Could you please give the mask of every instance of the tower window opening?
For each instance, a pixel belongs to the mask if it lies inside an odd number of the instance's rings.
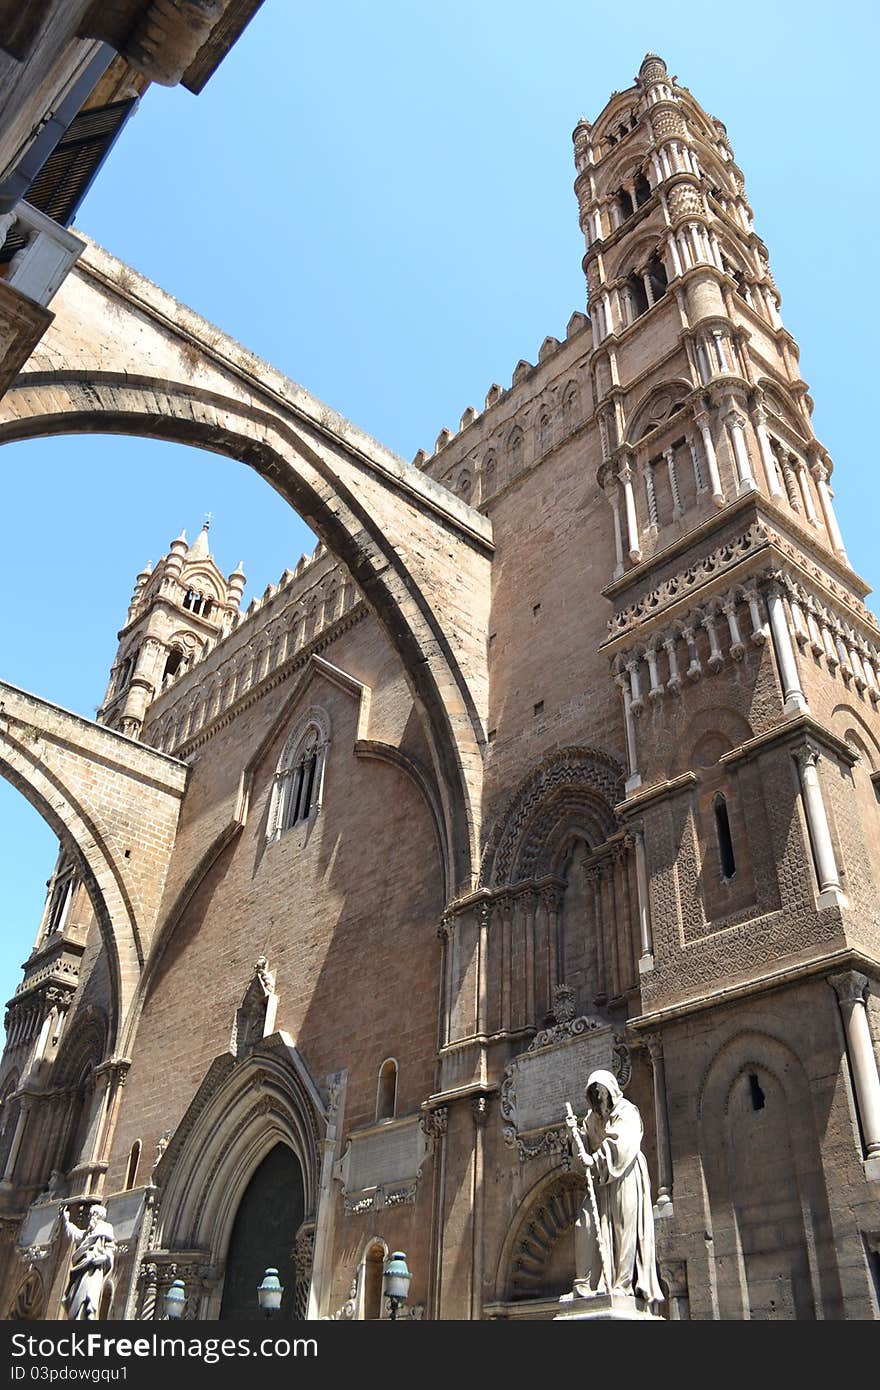
[[[714,807],[715,823],[722,877],[726,881],[732,879],[736,872],[736,864],[727,805],[724,797],[720,795],[715,798]]]
[[[212,599],[201,592],[188,588],[183,600],[183,607],[198,616],[206,617],[210,614],[212,606]]]
[[[133,1189],[136,1183],[142,1145],[141,1140],[137,1139],[133,1144],[131,1148],[128,1162],[125,1183],[125,1191]]]
[[[183,661],[183,652],[180,648],[174,647],[169,653],[166,662],[163,674],[163,681],[168,679],[176,675],[180,669]]]
[[[666,292],[668,281],[666,269],[661,259],[655,254],[648,263],[647,272],[655,301],[662,297]]]
[[[620,189],[616,196],[616,204],[622,220],[628,219],[634,211],[632,199],[629,193],[625,189]]]
[[[396,1113],[398,1070],[396,1060],[388,1058],[382,1064],[379,1071],[377,1087],[376,1116],[377,1121],[393,1119]]]
[[[762,1110],[765,1106],[765,1095],[760,1085],[758,1077],[756,1073],[750,1073],[749,1078],[750,1091],[753,1110],[757,1111]]]
[[[649,308],[647,293],[642,277],[633,272],[626,281],[626,287],[628,292],[630,309],[630,322],[634,321]]]
[[[635,201],[637,207],[643,205],[651,196],[651,186],[647,178],[644,173],[639,173],[636,178],[634,184]]]

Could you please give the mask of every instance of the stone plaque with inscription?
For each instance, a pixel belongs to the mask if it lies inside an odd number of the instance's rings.
[[[617,1076],[622,1088],[628,1082],[630,1072],[628,1051],[621,1037],[610,1024],[600,1020],[580,1017],[543,1031],[537,1035],[527,1051],[514,1058],[505,1073],[501,1089],[501,1104],[505,1142],[518,1148],[521,1159],[549,1152],[569,1153],[569,1141],[565,1121],[567,1100],[580,1114],[584,1107],[583,1093],[588,1075],[596,1069],[609,1070]]]
[[[414,1199],[416,1186],[428,1147],[428,1141],[416,1115],[400,1121],[390,1121],[352,1134],[336,1172],[343,1184],[346,1208],[350,1211],[363,1211]]]

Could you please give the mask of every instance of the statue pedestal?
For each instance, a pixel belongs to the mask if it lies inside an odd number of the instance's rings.
[[[588,1297],[565,1295],[559,1301],[559,1311],[552,1320],[643,1320],[664,1321],[664,1319],[653,1313],[641,1299],[633,1295],[597,1293]]]

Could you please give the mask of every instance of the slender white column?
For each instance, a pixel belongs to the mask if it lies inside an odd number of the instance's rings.
[[[805,512],[808,520],[811,525],[818,527],[819,521],[813,500],[807,468],[802,459],[798,458],[796,462],[796,470],[801,493],[803,499]]]
[[[727,620],[731,643],[730,654],[734,660],[742,660],[745,650],[738,625],[736,613],[736,599],[732,597],[723,603],[722,610]]]
[[[750,639],[754,645],[761,646],[766,642],[767,632],[761,616],[757,590],[752,589],[744,592],[744,596],[749,607],[752,626],[752,631],[750,635]]]
[[[636,749],[635,726],[631,705],[630,683],[626,675],[622,673],[616,677],[616,682],[621,690],[624,704],[625,734],[629,775],[625,784],[625,790],[627,794],[637,789],[641,784],[641,778],[638,771]]]
[[[715,624],[715,614],[707,613],[701,621],[701,626],[706,630],[710,645],[710,653],[707,664],[713,673],[718,671],[723,664],[723,656],[719,644]]]
[[[658,678],[657,665],[657,651],[655,647],[649,645],[646,649],[646,660],[648,665],[650,686],[648,693],[648,699],[654,701],[663,695],[664,689]]]
[[[630,560],[635,563],[641,560],[641,549],[639,543],[638,527],[632,481],[633,474],[630,464],[626,463],[621,467],[619,477],[624,489],[625,510]]]
[[[846,1034],[848,1056],[866,1148],[865,1166],[868,1178],[880,1181],[880,1083],[865,1002],[865,993],[869,983],[868,978],[859,972],[848,971],[829,977],[828,981],[837,996]]]
[[[613,515],[614,540],[615,546],[615,566],[613,578],[617,580],[624,572],[624,561],[623,544],[618,487],[617,482],[613,480],[606,489],[606,496],[612,509]]]
[[[663,640],[663,646],[667,653],[669,668],[669,677],[666,683],[666,689],[673,693],[678,693],[681,688],[681,680],[677,664],[676,638],[672,636]]]
[[[800,772],[806,818],[819,887],[818,904],[820,908],[831,906],[847,906],[847,900],[842,890],[818,773],[819,751],[814,745],[804,744],[793,753]]]
[[[631,702],[631,711],[633,715],[641,714],[643,706],[641,695],[640,678],[639,674],[640,658],[634,657],[625,663],[625,668],[630,678]]]
[[[733,450],[739,481],[738,490],[740,494],[749,491],[755,490],[756,486],[752,471],[744,435],[745,423],[741,416],[734,412],[726,417],[726,422],[732,442]]]
[[[680,276],[682,273],[682,266],[675,235],[674,233],[670,233],[667,239],[667,243],[673,268],[674,276]]]
[[[782,498],[784,494],[779,478],[775,461],[766,426],[766,416],[762,408],[758,407],[754,413],[754,426],[760,449],[768,490],[772,496]]]
[[[774,583],[767,590],[766,597],[771,633],[783,689],[784,713],[791,714],[808,710],[807,700],[801,688],[794,651],[788,626],[781,589],[778,584]]]
[[[711,493],[716,506],[723,506],[724,499],[716,455],[709,422],[709,417],[705,414],[695,415],[695,421],[700,431],[709,474]]]
[[[832,502],[832,494],[828,484],[828,471],[822,462],[818,462],[813,465],[812,472],[816,485],[827,531],[833,548],[844,562],[848,562],[844,543]]]
[[[672,1216],[672,1199],[673,1177],[666,1090],[665,1065],[662,1043],[659,1033],[645,1034],[644,1041],[652,1063],[658,1170],[658,1188],[654,1215],[658,1217]]]
[[[652,969],[654,965],[649,886],[643,829],[633,829],[632,833],[634,844],[636,871],[640,949],[639,973]]]

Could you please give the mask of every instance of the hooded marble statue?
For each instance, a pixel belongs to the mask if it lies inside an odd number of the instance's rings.
[[[599,1227],[597,1232],[589,1185],[575,1228],[575,1295],[588,1298],[601,1292],[640,1297],[648,1305],[664,1300],[657,1273],[650,1182],[646,1161],[641,1149],[643,1128],[638,1107],[624,1098],[616,1078],[609,1071],[596,1070],[589,1077],[585,1095],[590,1107],[581,1125],[571,1116],[569,1126],[581,1136],[586,1153],[588,1176],[592,1181]],[[602,1266],[607,1264],[612,1286],[608,1290]]]

